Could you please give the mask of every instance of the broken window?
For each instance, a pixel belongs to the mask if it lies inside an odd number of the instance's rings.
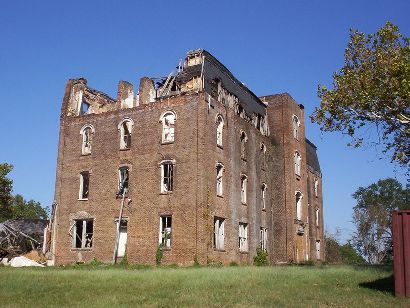
[[[86,155],[91,154],[92,139],[94,132],[94,128],[90,125],[88,124],[82,128],[80,132],[82,136],[82,155]]]
[[[92,248],[93,238],[93,220],[91,219],[88,219],[84,220],[75,220],[75,222],[73,226],[73,235],[72,233],[73,241],[73,248],[77,248],[82,249]]]
[[[246,204],[247,202],[247,177],[246,175],[242,175],[241,178],[241,200],[242,204]]]
[[[222,147],[223,145],[223,130],[224,124],[223,119],[221,115],[219,115],[218,114],[216,123],[217,125],[217,134],[216,138],[217,142],[217,146]]]
[[[224,250],[224,227],[225,219],[217,217],[215,217],[214,220],[214,248],[218,250]]]
[[[119,126],[120,134],[120,149],[129,149],[131,146],[131,136],[132,132],[133,124],[132,120],[128,119],[126,119],[122,121]]]
[[[260,146],[261,163],[261,167],[264,171],[266,167],[266,147],[264,143],[261,143]]]
[[[223,179],[224,166],[220,163],[218,163],[216,169],[216,192],[218,196],[222,196],[223,194],[223,183],[222,179]]]
[[[314,191],[315,197],[318,197],[318,187],[319,183],[317,178],[315,176],[314,181]]]
[[[239,249],[241,252],[245,252],[248,251],[248,224],[244,223],[239,223]]]
[[[265,183],[264,182],[261,186],[261,196],[262,210],[265,210],[266,208],[266,189],[267,187]]]
[[[267,238],[268,234],[267,232],[267,228],[264,227],[260,227],[260,247],[262,251],[267,251]]]
[[[174,142],[174,128],[176,117],[174,113],[170,111],[164,114],[161,120],[162,122],[162,143],[169,143]]]
[[[88,199],[89,191],[89,175],[90,175],[88,171],[84,171],[80,173],[80,182],[79,199],[82,200],[86,200]]]
[[[168,215],[169,216],[160,216],[160,227],[159,240],[159,244],[163,246],[164,247],[170,248],[171,246],[172,225],[172,216]]]
[[[90,104],[85,101],[82,101],[80,106],[80,110],[79,115],[81,116],[85,115],[89,113]]]
[[[317,228],[319,225],[320,211],[317,207],[315,211],[315,216],[316,220],[315,220]]]
[[[173,172],[174,166],[172,161],[165,161],[161,163],[161,191],[162,193],[171,192],[173,189]]]
[[[118,177],[118,191],[117,195],[125,195],[128,193],[129,187],[129,168],[126,166],[122,166],[124,167],[120,167],[118,172],[119,176]]]
[[[296,207],[296,219],[298,220],[302,220],[302,200],[303,196],[301,192],[297,191],[295,195]]]
[[[295,150],[294,157],[295,173],[298,176],[302,175],[301,174],[301,158],[300,154],[296,151]]]
[[[292,122],[293,130],[293,134],[294,138],[298,140],[299,138],[299,132],[300,122],[297,116],[295,115],[293,115]]]
[[[241,158],[244,160],[246,160],[246,147],[247,137],[245,132],[241,132],[240,138],[241,150]]]

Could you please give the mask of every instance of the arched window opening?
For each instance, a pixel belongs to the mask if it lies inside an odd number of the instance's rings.
[[[241,178],[241,200],[242,204],[246,204],[247,202],[247,177],[246,175],[242,175]]]
[[[217,142],[217,146],[222,147],[223,145],[223,132],[224,124],[223,119],[221,115],[218,115],[217,118],[216,122],[217,126],[217,133],[216,138]]]
[[[162,120],[162,143],[170,143],[174,142],[174,128],[176,117],[175,113],[171,111],[165,113],[162,117],[161,122]]]
[[[299,140],[299,131],[300,123],[299,118],[295,115],[293,115],[292,121],[293,131],[293,135],[295,139]]]
[[[247,138],[246,133],[242,131],[240,136],[241,150],[241,159],[246,160],[246,146]]]
[[[266,169],[266,147],[264,143],[261,143],[260,147],[261,163],[262,166],[261,166],[263,170]]]
[[[296,207],[296,219],[298,220],[302,220],[302,201],[303,197],[302,193],[298,191],[295,195]]]
[[[300,154],[296,151],[294,154],[294,161],[295,169],[295,173],[297,176],[301,176],[301,158]]]
[[[130,149],[131,145],[131,137],[133,126],[133,121],[130,119],[126,119],[122,121],[119,126],[120,134],[120,149]]]
[[[216,167],[216,192],[218,196],[222,196],[223,194],[223,176],[224,168],[223,164],[219,163],[218,163]]]
[[[264,182],[261,186],[261,200],[262,210],[266,210],[266,192],[267,186]]]
[[[91,154],[92,145],[92,141],[94,132],[94,129],[92,125],[87,124],[82,128],[80,132],[82,136],[82,155],[87,155]]]

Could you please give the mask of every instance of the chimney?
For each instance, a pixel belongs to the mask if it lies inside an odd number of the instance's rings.
[[[139,104],[141,105],[148,104],[155,101],[155,96],[156,98],[155,92],[155,88],[153,80],[147,77],[143,77],[140,79],[139,92]]]
[[[133,85],[126,81],[124,81],[120,80],[118,86],[117,100],[120,104],[120,109],[126,108],[130,108],[134,107],[134,92]]]

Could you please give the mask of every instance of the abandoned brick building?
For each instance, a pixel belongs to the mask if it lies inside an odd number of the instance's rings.
[[[126,81],[119,81],[117,100],[89,87],[85,78],[72,79],[67,82],[61,112],[55,196],[51,228],[52,232],[50,252],[56,265],[77,262],[87,262],[94,258],[108,263],[126,257],[129,263],[155,264],[157,249],[161,248],[163,252],[162,263],[176,263],[182,265],[212,262],[251,264],[258,248],[267,251],[270,264],[324,260],[322,188],[322,178],[315,145],[305,138],[304,107],[296,102],[287,93],[258,97],[232,75],[229,70],[204,49],[187,52],[185,61],[178,66],[176,72],[164,78],[142,78],[138,90]]]

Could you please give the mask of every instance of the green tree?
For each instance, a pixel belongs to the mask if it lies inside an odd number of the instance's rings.
[[[349,242],[343,245],[341,245],[338,238],[341,231],[337,230],[334,234],[327,232],[326,231],[325,238],[326,245],[325,248],[326,262],[333,264],[344,264],[355,265],[364,264],[367,262],[358,253],[354,248],[352,244]]]
[[[12,217],[11,203],[12,199],[11,190],[12,192],[12,180],[7,177],[7,174],[12,171],[13,167],[12,165],[3,162],[0,166],[0,222],[4,221]]]
[[[333,89],[329,89],[321,84],[318,88],[318,93],[321,103],[311,116],[311,120],[321,125],[321,131],[339,131],[350,136],[352,140],[349,145],[358,147],[372,140],[383,145],[383,152],[391,154],[391,159],[410,169],[410,53],[409,38],[403,37],[398,27],[388,22],[375,33],[367,35],[354,29],[350,29],[350,41],[345,51],[345,63],[341,69],[333,74]],[[367,135],[370,131],[377,134],[377,138]]]
[[[12,208],[12,218],[20,218],[47,219],[48,217],[47,209],[42,207],[40,203],[32,200],[26,201],[21,195],[17,194],[17,195],[13,197]]]
[[[391,178],[387,178],[379,181],[366,187],[360,187],[353,195],[357,203],[353,210],[353,222],[356,228],[352,241],[352,243],[361,255],[363,255],[370,264],[379,264],[388,261],[392,254],[392,214],[395,209],[410,209],[410,187],[408,184],[404,189],[401,183],[396,180]]]

